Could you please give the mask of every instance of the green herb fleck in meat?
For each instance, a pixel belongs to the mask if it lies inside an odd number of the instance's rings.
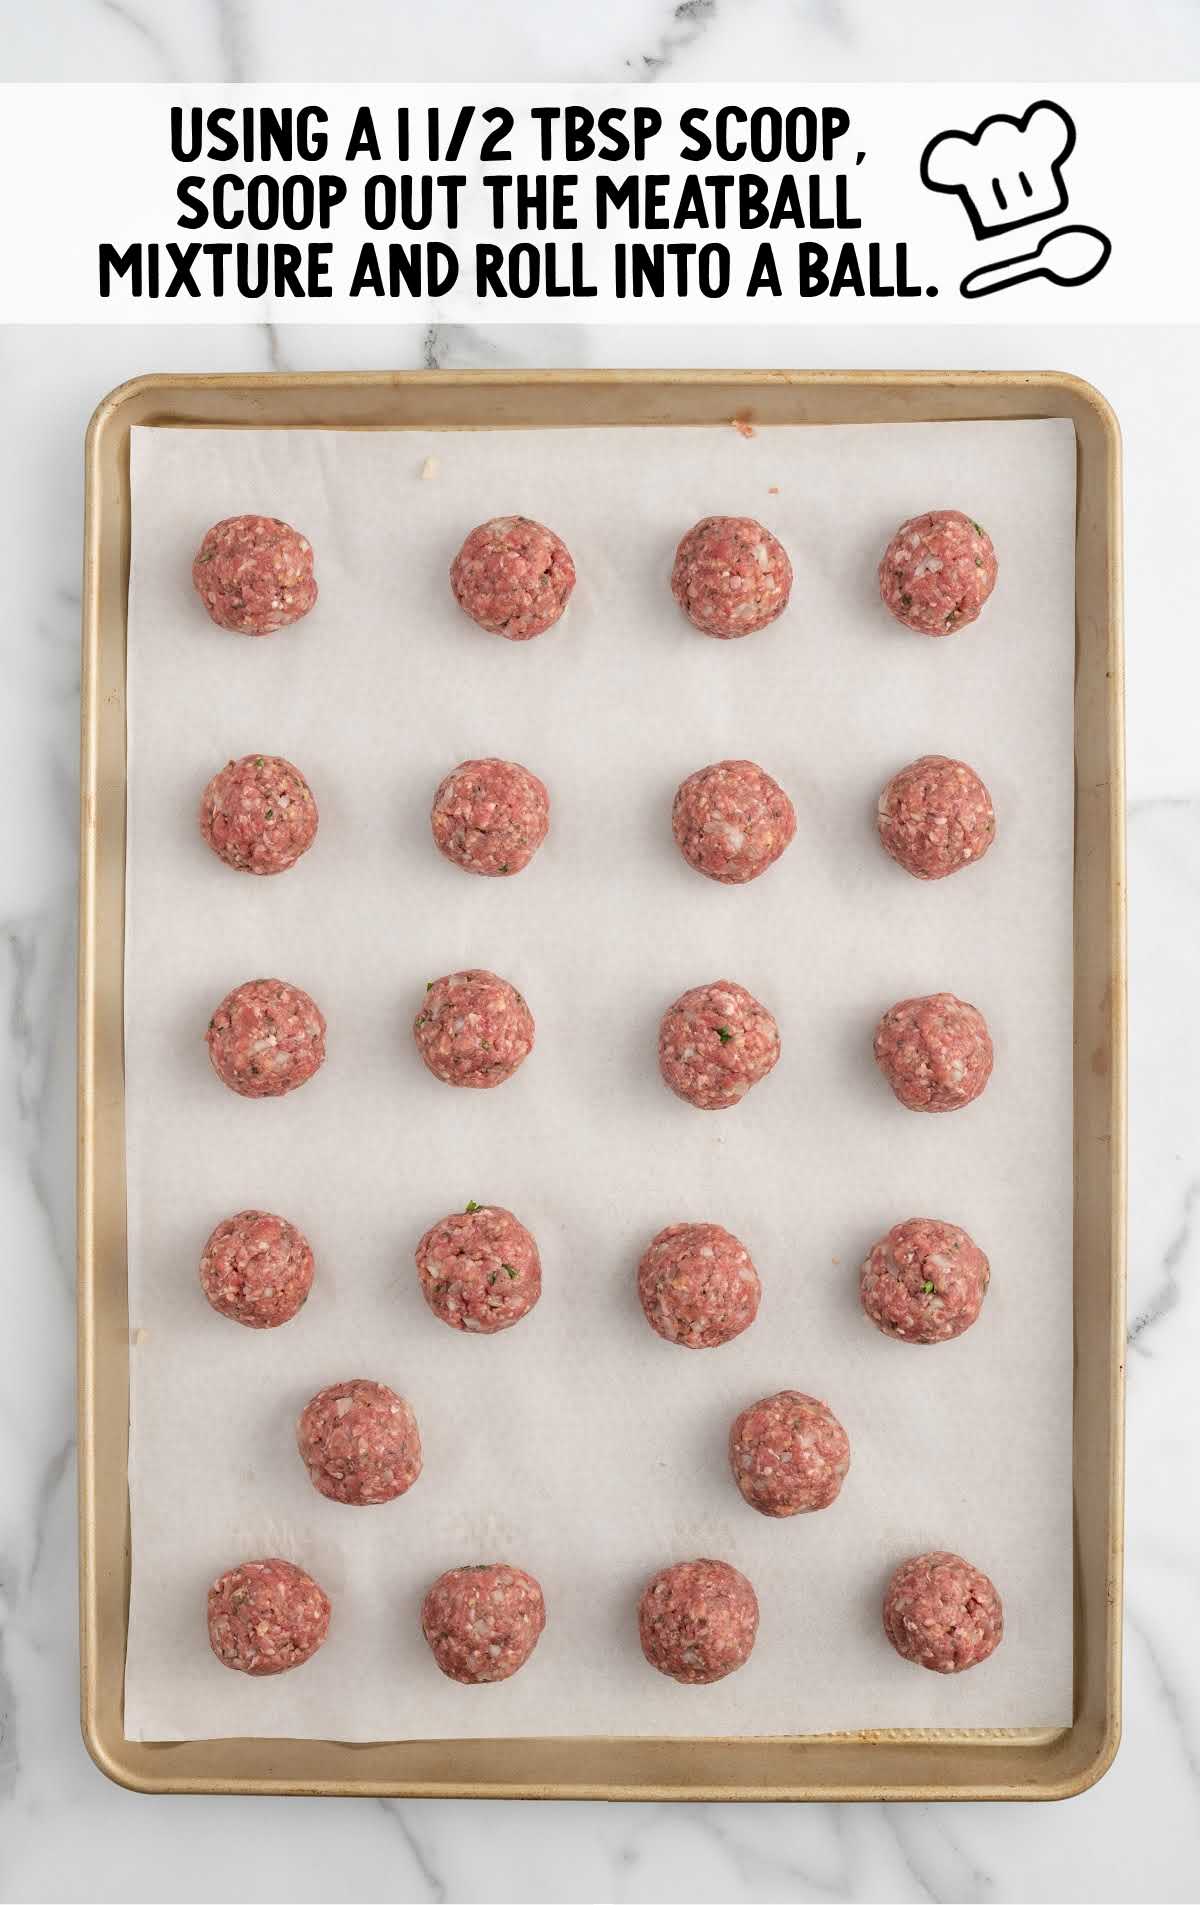
[[[473,1214],[477,1212],[482,1208],[474,1199],[468,1201],[465,1210],[465,1214]]]
[[[511,1280],[517,1280],[518,1276],[517,1270],[512,1266],[506,1263],[502,1263],[501,1267]]]
[[[717,1034],[720,1041],[723,1045],[731,1041],[733,1036],[732,1031],[726,1026],[721,1026],[717,1028]]]
[[[934,1293],[934,1284],[930,1281],[925,1281],[922,1285],[922,1291],[925,1295]]]

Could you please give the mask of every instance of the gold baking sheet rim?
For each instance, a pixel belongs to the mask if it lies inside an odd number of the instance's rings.
[[[87,432],[83,609],[80,913],[78,983],[78,1398],[82,1732],[90,1754],[107,1776],[132,1789],[155,1792],[692,1800],[1053,1799],[1085,1791],[1110,1765],[1120,1737],[1125,1259],[1125,931],[1120,434],[1112,409],[1091,386],[1065,373],[778,371],[547,371],[153,375],[127,383],[102,400]],[[1077,440],[1074,961],[1074,1405],[1073,1409],[1074,1697],[1071,1726],[1052,1730],[883,1731],[759,1738],[580,1738],[354,1743],[252,1738],[155,1743],[124,1739],[123,1687],[129,1579],[127,1279],[123,1053],[126,607],[130,540],[129,433],[132,425],[428,429],[749,424],[795,425],[1029,418],[1069,417]]]

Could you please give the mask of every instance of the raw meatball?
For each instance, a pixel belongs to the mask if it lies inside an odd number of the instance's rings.
[[[416,1249],[416,1262],[423,1293],[434,1314],[456,1329],[485,1334],[500,1332],[519,1322],[536,1305],[541,1293],[541,1266],[536,1241],[508,1209],[471,1203],[464,1212],[449,1215],[425,1232]]]
[[[546,837],[549,825],[549,795],[540,778],[518,763],[491,758],[464,762],[441,781],[434,799],[431,818],[434,841],[445,857],[468,872],[491,876],[514,875],[526,867]]]
[[[381,1383],[354,1379],[325,1388],[310,1400],[298,1421],[297,1445],[314,1487],[329,1500],[350,1505],[372,1505],[388,1502],[408,1491],[420,1474],[422,1463],[420,1436],[410,1403]]]
[[[736,1105],[748,1091],[771,1071],[780,1056],[780,1034],[773,1016],[744,988],[725,979],[687,991],[664,1013],[659,1034],[659,1066],[664,1081],[675,1094],[702,1110],[721,1109]]]
[[[253,755],[231,762],[209,781],[201,800],[200,828],[209,846],[229,867],[268,876],[289,869],[312,844],[318,828],[318,811],[311,791],[301,772],[282,757]]]
[[[639,1602],[638,1616],[641,1647],[648,1662],[662,1673],[684,1684],[711,1684],[744,1665],[754,1647],[759,1617],[757,1597],[749,1580],[730,1564],[712,1559],[699,1559],[663,1568],[646,1585]]]
[[[939,1220],[917,1218],[898,1224],[873,1246],[861,1269],[860,1294],[865,1314],[885,1334],[907,1342],[930,1344],[957,1338],[977,1320],[990,1280],[989,1260],[963,1229]]]
[[[746,1502],[766,1516],[783,1517],[825,1509],[836,1500],[850,1465],[850,1448],[845,1430],[825,1403],[801,1392],[785,1391],[752,1404],[735,1419],[729,1437],[729,1458],[734,1478]]]
[[[940,756],[923,756],[889,780],[879,798],[877,815],[879,838],[889,855],[915,877],[926,880],[939,879],[984,856],[995,837],[995,818],[990,795],[982,780],[964,763]]]
[[[311,544],[297,531],[281,520],[257,515],[244,515],[219,521],[206,533],[193,564],[193,582],[212,620],[226,630],[259,637],[295,623],[313,608],[318,595]]]
[[[993,1048],[985,1019],[976,1007],[947,992],[900,1001],[881,1017],[873,1040],[876,1060],[900,1102],[912,1111],[947,1112],[969,1104],[983,1092],[993,1067]]]
[[[666,1340],[693,1349],[728,1343],[751,1325],[757,1313],[761,1294],[760,1279],[747,1250],[735,1236],[713,1223],[677,1223],[660,1231],[645,1251],[638,1266],[638,1289],[642,1308],[651,1327]]]
[[[478,1564],[449,1570],[438,1578],[423,1599],[421,1628],[442,1673],[461,1684],[480,1684],[506,1680],[528,1661],[544,1629],[546,1616],[542,1589],[535,1578],[521,1569],[500,1564]]]
[[[682,539],[676,551],[671,586],[676,600],[693,624],[705,634],[721,639],[738,638],[759,630],[777,618],[787,606],[793,579],[790,559],[779,541],[753,518],[714,516],[701,519]]]
[[[200,1282],[207,1300],[222,1316],[255,1329],[275,1328],[295,1316],[307,1299],[314,1275],[314,1255],[304,1235],[283,1217],[249,1209],[219,1223],[207,1240],[199,1266]]]
[[[534,1047],[534,1020],[522,996],[506,981],[487,970],[469,970],[448,975],[428,984],[424,1003],[414,1022],[414,1036],[424,1064],[437,1077],[450,1085],[489,1090],[511,1078]]]
[[[1000,1596],[988,1577],[961,1557],[949,1552],[932,1552],[910,1558],[898,1566],[887,1587],[883,1605],[883,1627],[888,1638],[901,1657],[938,1673],[957,1673],[987,1660],[1003,1638],[1003,1611]]]
[[[563,540],[545,526],[521,515],[494,518],[472,529],[450,567],[450,583],[458,605],[482,628],[514,641],[526,641],[548,630],[561,616],[576,582],[575,567]]]
[[[207,1616],[210,1645],[218,1660],[227,1667],[258,1677],[284,1673],[307,1662],[325,1642],[332,1608],[327,1595],[307,1573],[286,1560],[271,1558],[244,1562],[222,1574],[208,1591]]]
[[[720,883],[741,884],[758,877],[780,857],[794,836],[796,820],[791,800],[777,782],[753,761],[728,760],[703,768],[683,781],[675,796],[672,815],[673,834],[685,859],[695,870]]]
[[[878,567],[881,597],[892,614],[909,629],[932,636],[945,636],[977,619],[997,580],[997,558],[990,538],[978,523],[958,510],[937,510],[912,518],[901,525],[888,545]]]
[[[306,1082],[317,1072],[325,1058],[325,1019],[313,1000],[302,990],[278,979],[256,979],[244,983],[228,994],[213,1014],[206,1036],[212,1066],[222,1082],[243,1097],[258,1098],[281,1096]]]

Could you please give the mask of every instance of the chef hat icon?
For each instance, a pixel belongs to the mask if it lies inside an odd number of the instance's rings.
[[[1075,126],[1068,113],[1052,101],[1038,100],[1019,118],[999,113],[984,120],[973,132],[947,131],[935,137],[926,147],[921,160],[921,178],[929,190],[957,194],[962,199],[977,239],[1057,215],[1069,202],[1061,170],[1075,143]]]

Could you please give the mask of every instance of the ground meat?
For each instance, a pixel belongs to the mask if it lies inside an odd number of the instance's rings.
[[[464,762],[441,781],[434,799],[431,820],[434,842],[447,859],[468,872],[490,876],[514,875],[526,867],[546,837],[549,826],[549,795],[543,782],[526,768],[514,762],[491,758]]]
[[[200,1283],[208,1301],[222,1316],[255,1329],[275,1328],[294,1317],[307,1300],[314,1274],[313,1252],[305,1236],[283,1217],[249,1209],[219,1223],[206,1241],[199,1268]]]
[[[664,1014],[659,1033],[659,1067],[665,1083],[677,1095],[702,1110],[721,1109],[736,1105],[748,1091],[771,1071],[780,1056],[780,1034],[773,1016],[743,986],[721,980],[686,991]]]
[[[273,1558],[244,1562],[221,1575],[208,1591],[207,1615],[209,1639],[214,1654],[224,1666],[258,1677],[279,1674],[306,1663],[326,1639],[331,1611],[330,1599],[309,1575],[287,1560]]]
[[[773,1518],[824,1510],[836,1500],[850,1465],[850,1449],[846,1432],[826,1403],[799,1392],[785,1391],[754,1403],[735,1419],[729,1435],[729,1457],[734,1478],[745,1500],[758,1511]]]
[[[246,982],[229,993],[212,1015],[206,1036],[211,1062],[222,1082],[241,1096],[256,1098],[280,1096],[307,1082],[325,1060],[325,1019],[313,1000],[302,990],[278,979],[257,979]]]
[[[434,1314],[457,1330],[488,1334],[505,1330],[526,1317],[541,1295],[541,1264],[535,1239],[509,1210],[495,1206],[482,1206],[471,1202],[464,1212],[449,1215],[426,1232],[416,1248],[416,1262],[423,1293]]]
[[[917,1218],[896,1225],[873,1246],[860,1272],[860,1295],[865,1314],[885,1334],[907,1342],[930,1344],[950,1340],[964,1333],[978,1317],[990,1281],[989,1260],[963,1229],[939,1220]]]
[[[465,1685],[504,1681],[520,1669],[530,1657],[544,1629],[546,1617],[543,1593],[536,1579],[521,1569],[500,1564],[480,1564],[452,1569],[439,1577],[425,1596],[421,1617],[422,1630],[440,1670],[450,1678]]]
[[[757,1597],[748,1579],[727,1562],[700,1559],[663,1568],[648,1582],[640,1598],[638,1613],[640,1641],[646,1660],[660,1672],[684,1684],[712,1684],[744,1665],[754,1647],[759,1617]]]
[[[284,521],[257,515],[245,515],[219,521],[206,533],[193,564],[193,581],[212,620],[226,630],[259,637],[295,623],[313,608],[318,592],[313,570],[313,552],[308,540]]]
[[[691,1348],[718,1346],[732,1340],[751,1325],[757,1313],[761,1294],[760,1279],[747,1250],[736,1237],[715,1223],[677,1223],[660,1231],[645,1251],[638,1266],[638,1290],[643,1311],[652,1328],[665,1340]]]
[[[450,567],[450,583],[458,605],[482,628],[514,641],[526,641],[548,630],[561,616],[577,580],[572,559],[563,541],[546,526],[521,515],[494,518],[472,529]]]
[[[777,618],[787,606],[793,580],[790,560],[780,542],[753,518],[714,516],[702,519],[681,539],[676,552],[671,583],[673,596],[693,624],[704,633],[720,639],[738,638],[759,630]]]
[[[900,525],[884,553],[878,570],[881,597],[892,614],[907,628],[929,635],[945,636],[977,619],[997,580],[997,558],[990,538],[977,522],[957,510],[938,510],[915,517]]]
[[[939,1673],[957,1673],[988,1659],[1003,1638],[1003,1611],[1000,1596],[988,1577],[961,1557],[949,1552],[932,1552],[910,1558],[898,1566],[887,1587],[883,1605],[883,1624],[886,1635],[901,1657]]]
[[[993,1068],[993,1048],[985,1019],[976,1007],[948,993],[902,1000],[882,1016],[873,1040],[876,1060],[900,1103],[915,1111],[946,1112],[969,1104],[983,1092]]]
[[[200,804],[200,826],[204,838],[219,858],[232,868],[269,876],[289,869],[314,842],[318,825],[318,811],[311,791],[301,772],[282,757],[253,755],[231,762],[209,781]]]
[[[923,756],[889,780],[879,797],[877,817],[880,840],[890,856],[915,877],[926,880],[939,879],[983,857],[995,838],[995,817],[990,795],[982,780],[964,763],[939,756]]]
[[[424,1064],[436,1077],[453,1086],[489,1089],[511,1079],[534,1045],[534,1020],[524,1000],[511,984],[485,969],[453,973],[428,984],[424,1003],[414,1022],[414,1036]]]
[[[693,868],[715,881],[730,884],[746,883],[766,871],[782,855],[795,833],[796,817],[790,798],[773,778],[753,762],[730,759],[701,769],[682,782],[675,796],[672,815],[673,834],[684,857]]]
[[[315,1488],[328,1499],[348,1505],[372,1505],[388,1502],[405,1493],[420,1475],[422,1463],[421,1444],[415,1416],[408,1402],[381,1383],[354,1379],[325,1388],[310,1400],[300,1417],[296,1433],[299,1451]]]

